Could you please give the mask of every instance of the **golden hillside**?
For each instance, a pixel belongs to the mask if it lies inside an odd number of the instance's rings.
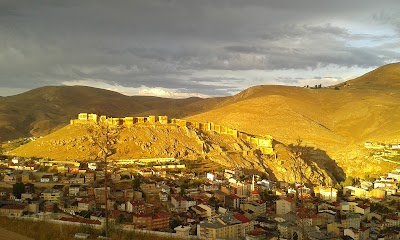
[[[279,141],[288,144],[294,144],[298,138],[302,138],[303,144],[323,150],[343,168],[346,173],[360,174],[359,167],[363,166],[364,172],[383,171],[393,166],[379,165],[375,162],[364,161],[365,152],[363,148],[364,141],[400,142],[400,84],[400,64],[390,64],[356,79],[340,85],[338,90],[334,88],[309,89],[296,87],[280,86],[259,86],[250,88],[233,97],[223,105],[206,112],[188,117],[189,120],[200,121],[211,119],[220,124],[238,128],[251,133],[270,134]]]
[[[263,154],[254,144],[227,134],[221,134],[211,131],[203,131],[190,127],[178,127],[173,125],[151,124],[143,123],[124,128],[116,144],[116,153],[109,158],[114,160],[138,158],[167,157],[196,161],[200,159],[205,159],[227,167],[238,167],[261,172],[266,172],[272,179],[283,180],[291,182],[301,180],[293,173],[297,171],[292,154],[283,144],[275,144],[275,154]],[[76,124],[65,127],[37,140],[21,146],[10,153],[13,155],[27,157],[45,157],[57,160],[78,160],[82,161],[98,159],[99,151],[88,136],[87,125]],[[321,183],[329,184],[336,181],[336,178],[341,178],[343,174],[333,162],[325,165],[307,161],[297,160],[301,162],[301,169],[305,173],[304,182]]]

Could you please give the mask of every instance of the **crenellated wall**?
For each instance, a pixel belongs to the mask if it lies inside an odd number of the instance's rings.
[[[232,136],[246,141],[257,146],[258,150],[259,148],[263,154],[273,154],[273,148],[272,144],[273,140],[272,136],[269,135],[259,136],[252,135],[224,126],[210,122],[205,123],[197,122],[189,122],[185,120],[173,118],[174,119],[169,120],[167,116],[158,116],[158,119],[156,116],[140,117],[132,117],[116,118],[108,117],[103,115],[99,116],[96,114],[79,113],[78,119],[69,120],[71,125],[76,124],[85,124],[101,122],[106,122],[111,125],[120,126],[124,126],[128,127],[137,124],[144,124],[144,123],[156,125],[157,124],[166,125],[168,124],[181,127],[191,127],[197,129],[201,131],[212,131],[220,134],[224,134]]]

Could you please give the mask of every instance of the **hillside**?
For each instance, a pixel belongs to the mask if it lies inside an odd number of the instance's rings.
[[[181,117],[204,110],[206,105],[209,106],[214,104],[219,99],[202,99],[198,98],[178,99],[168,99],[155,97],[139,96],[134,96],[130,97],[111,91],[89,87],[79,86],[52,86],[35,89],[18,95],[0,98],[0,139],[4,141],[20,137],[33,136],[42,136],[47,134],[68,124],[70,119],[74,118],[79,112],[90,112],[115,116],[145,115],[154,114],[152,115],[164,114],[174,117]]]
[[[378,163],[366,158],[368,152],[363,147],[365,141],[376,141],[390,143],[400,143],[400,72],[400,63],[385,65],[364,75],[333,87],[314,89],[284,86],[258,86],[252,87],[234,96],[208,99],[191,98],[178,100],[149,97],[128,97],[114,92],[86,87],[47,87],[10,97],[0,98],[0,132],[2,139],[9,139],[20,136],[45,134],[63,126],[80,112],[92,112],[118,117],[129,116],[166,115],[201,122],[214,122],[252,134],[270,134],[278,142],[288,145],[296,145],[299,139],[310,160],[321,165],[335,161],[346,173],[362,177],[366,174],[377,175],[395,167],[394,165]]]
[[[227,167],[238,167],[253,170],[259,172],[266,172],[272,179],[283,180],[291,182],[295,180],[296,165],[291,152],[282,144],[275,144],[275,154],[269,155],[264,155],[250,142],[225,134],[221,134],[210,131],[203,131],[190,127],[178,127],[173,125],[151,124],[135,124],[131,127],[123,129],[116,144],[116,153],[109,158],[114,160],[123,159],[161,157],[171,157],[189,160],[207,159]],[[85,161],[98,159],[98,150],[88,137],[87,126],[80,124],[74,124],[65,127],[33,142],[28,143],[12,151],[12,155],[27,157],[45,157],[57,160],[76,160]],[[305,174],[304,182],[321,183],[331,183],[343,177],[343,172],[332,161],[324,165],[299,159],[302,170]]]
[[[339,89],[331,88],[311,89],[283,86],[257,86],[246,90],[233,97],[222,106],[216,108],[206,112],[188,117],[189,120],[198,121],[204,121],[208,119],[214,119],[217,123],[242,129],[250,133],[270,134],[279,141],[288,144],[294,144],[300,137],[304,145],[313,147],[326,151],[331,158],[336,160],[346,173],[359,174],[359,166],[363,165],[366,173],[378,171],[393,167],[381,163],[378,167],[376,162],[365,162],[364,156],[368,154],[363,148],[364,141],[400,142],[400,89],[400,64],[391,64],[375,70],[358,78],[339,85]],[[315,156],[315,161],[320,157]]]

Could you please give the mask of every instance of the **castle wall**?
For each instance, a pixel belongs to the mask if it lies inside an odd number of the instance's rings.
[[[97,114],[89,114],[88,116],[88,120],[91,120],[97,123],[99,119],[99,118]]]
[[[78,119],[81,120],[87,120],[88,118],[88,114],[86,113],[81,113],[78,115]]]
[[[272,154],[273,152],[272,144],[273,138],[269,135],[261,136],[261,137],[249,135],[231,128],[210,122],[205,123],[197,122],[189,122],[185,120],[173,118],[169,123],[167,116],[158,116],[158,122],[156,116],[140,117],[111,118],[103,115],[99,117],[97,114],[80,113],[77,119],[70,120],[70,125],[77,124],[87,124],[93,122],[106,122],[111,125],[117,125],[132,126],[137,123],[141,124],[144,123],[148,123],[155,127],[157,127],[156,123],[167,125],[166,127],[176,128],[177,127],[187,127],[189,126],[200,130],[201,131],[211,131],[222,134],[226,134],[231,136],[237,138],[247,141],[257,146],[263,154]],[[246,155],[249,153],[244,153],[242,154]],[[157,126],[162,127],[160,125]]]
[[[145,121],[145,117],[135,117],[136,123],[144,123]]]
[[[150,116],[147,118],[147,122],[152,123],[154,124],[156,121],[156,117],[154,116]]]
[[[134,118],[132,117],[125,117],[123,120],[123,125],[128,126],[133,126],[134,122]]]
[[[168,117],[166,116],[159,116],[159,122],[162,124],[168,124]]]

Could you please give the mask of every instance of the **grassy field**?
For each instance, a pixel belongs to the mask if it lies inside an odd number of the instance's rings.
[[[3,228],[8,230],[36,240],[47,240],[51,239],[64,240],[69,240],[74,239],[75,233],[87,233],[92,235],[94,240],[102,232],[100,231],[84,225],[80,226],[74,226],[57,224],[43,221],[34,222],[34,221],[23,220],[14,218],[0,217],[0,225]],[[133,232],[123,231],[117,228],[110,228],[110,236],[112,240],[129,240],[133,239],[138,240],[147,240],[145,239],[160,240],[164,239],[171,240],[177,240],[182,238],[169,238],[164,236],[160,236]]]

